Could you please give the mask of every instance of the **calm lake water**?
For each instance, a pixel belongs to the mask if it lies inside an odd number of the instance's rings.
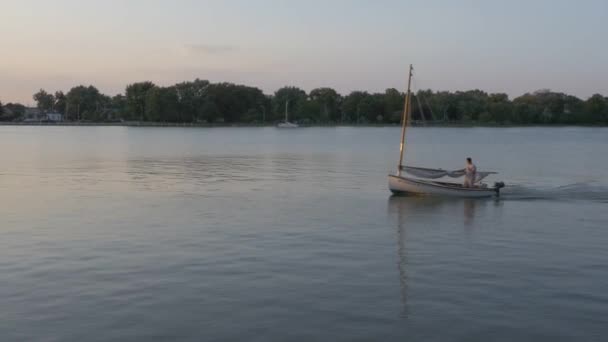
[[[235,128],[9,127],[0,127],[0,336],[2,341],[164,341],[168,340],[327,341],[575,341],[606,341],[608,335],[608,128],[415,128],[410,130],[407,161],[418,166],[461,168],[467,155],[473,157],[480,169],[500,171],[507,187],[499,200],[447,200],[389,196],[386,174],[397,167],[399,128],[306,128],[286,131],[273,128]]]

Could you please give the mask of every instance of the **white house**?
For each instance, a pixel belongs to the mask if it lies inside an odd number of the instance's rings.
[[[24,121],[29,122],[59,122],[63,121],[63,114],[59,113],[55,111],[44,112],[36,108],[26,108],[24,117]]]
[[[46,121],[56,122],[60,122],[63,121],[63,116],[61,113],[55,112],[47,112],[46,115]]]

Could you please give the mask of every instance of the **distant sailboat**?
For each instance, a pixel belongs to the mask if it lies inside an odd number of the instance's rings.
[[[411,82],[413,74],[413,68],[410,64],[408,86],[404,111],[403,113],[399,163],[397,173],[388,175],[390,191],[396,194],[411,194],[462,197],[490,197],[499,194],[500,189],[505,186],[503,182],[497,182],[491,187],[481,183],[483,179],[496,172],[477,172],[474,186],[465,188],[462,184],[450,182],[442,182],[433,180],[445,177],[459,178],[465,175],[465,170],[448,171],[441,169],[435,169],[407,166],[403,165],[405,146],[406,129],[409,124],[411,116]],[[408,177],[402,174],[403,171],[414,177]]]
[[[289,122],[288,117],[288,109],[289,101],[288,99],[285,103],[285,121],[278,124],[277,127],[280,128],[298,128],[299,126],[298,124]]]

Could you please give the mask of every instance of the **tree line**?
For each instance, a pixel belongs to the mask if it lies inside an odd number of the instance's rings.
[[[396,124],[400,122],[406,95],[393,87],[382,93],[371,93],[364,91],[354,91],[345,96],[330,88],[318,88],[308,92],[296,87],[289,86],[281,88],[271,95],[267,95],[259,88],[229,83],[213,83],[206,80],[197,79],[165,87],[149,82],[139,82],[128,85],[124,93],[113,96],[104,95],[94,86],[75,86],[66,93],[59,91],[51,93],[42,89],[32,96],[41,112],[60,112],[66,121],[89,121],[94,122],[127,121],[181,123],[273,123],[283,120],[288,110],[290,120],[303,124]],[[511,99],[504,93],[489,93],[479,90],[449,92],[444,91],[421,90],[412,95],[412,120],[424,122],[503,124],[575,124],[608,125],[608,99],[602,95],[596,94],[585,100],[564,93],[541,90]],[[17,103],[0,104],[0,119],[6,121],[22,120],[26,112],[25,106]]]

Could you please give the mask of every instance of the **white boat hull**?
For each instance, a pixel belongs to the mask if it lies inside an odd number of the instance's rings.
[[[300,126],[294,123],[286,122],[282,122],[277,125],[278,128],[297,128]]]
[[[389,175],[389,189],[395,194],[429,195],[432,196],[457,197],[476,198],[498,196],[500,187],[480,187],[464,188],[461,184],[440,182],[424,180],[400,176],[394,175]]]

